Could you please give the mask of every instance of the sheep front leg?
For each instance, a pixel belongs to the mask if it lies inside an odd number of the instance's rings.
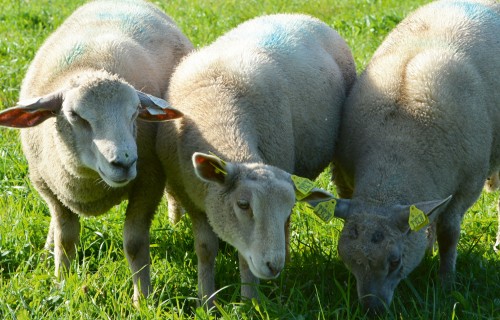
[[[133,301],[137,305],[142,293],[146,298],[152,290],[150,275],[150,237],[149,232],[152,219],[154,214],[154,210],[143,210],[146,208],[140,208],[134,200],[130,200],[129,205],[127,209],[123,232],[124,236],[124,251],[133,276],[133,286],[134,288]]]
[[[462,215],[455,211],[456,212],[443,212],[440,217],[442,218],[437,225],[437,236],[440,258],[440,264],[439,275],[444,286],[447,287],[453,284],[456,266],[457,250],[457,246],[460,235],[460,229],[461,217]]]
[[[215,261],[218,250],[218,238],[209,224],[206,217],[200,214],[201,215],[191,215],[195,244],[195,248],[198,260],[198,295],[202,303],[206,303],[209,309],[213,305],[215,289]]]
[[[242,299],[249,299],[258,298],[258,293],[257,286],[259,283],[259,278],[255,277],[249,268],[248,264],[245,258],[239,253],[239,263],[241,282],[241,295]]]
[[[72,212],[61,204],[59,203],[47,202],[50,203],[51,219],[49,230],[45,247],[50,250],[53,244],[55,263],[55,273],[56,277],[64,276],[61,270],[68,271],[70,266],[70,262],[74,259],[76,252],[76,247],[79,240],[80,228],[80,224],[78,215]]]

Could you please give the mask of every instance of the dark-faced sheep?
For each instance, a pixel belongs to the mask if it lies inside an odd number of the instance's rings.
[[[482,191],[485,179],[500,169],[500,4],[495,1],[452,1],[436,1],[421,8],[400,23],[389,35],[379,48],[353,88],[346,102],[334,161],[337,169],[335,180],[342,197],[353,197],[339,205],[336,215],[346,220],[339,241],[339,255],[356,278],[358,294],[364,307],[374,312],[381,311],[390,304],[396,287],[421,261],[427,246],[425,228],[418,230],[418,222],[412,229],[409,221],[435,222],[440,259],[439,273],[444,283],[451,283],[454,274],[461,222],[465,212],[476,200]]]

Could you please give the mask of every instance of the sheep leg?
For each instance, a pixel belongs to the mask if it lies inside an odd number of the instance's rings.
[[[205,215],[191,215],[195,244],[195,248],[198,260],[198,285],[199,297],[202,303],[206,303],[207,307],[211,307],[215,298],[215,261],[218,250],[218,238],[209,224]]]
[[[248,264],[245,258],[239,253],[239,264],[241,280],[241,298],[246,299],[258,298],[258,293],[257,286],[259,283],[259,278],[255,277],[249,268]]]
[[[133,276],[133,285],[134,289],[133,300],[136,305],[143,294],[146,298],[152,290],[150,275],[150,236],[149,232],[151,223],[153,218],[156,206],[152,208],[144,208],[144,203],[131,200],[127,209],[123,232],[124,236],[124,251]]]
[[[51,220],[47,240],[45,245],[49,250],[53,243],[55,263],[55,274],[57,278],[63,275],[61,271],[69,271],[70,263],[74,258],[76,253],[76,246],[79,240],[80,228],[80,224],[78,215],[72,212],[61,204],[59,203],[48,202],[51,208]]]
[[[498,228],[497,232],[496,241],[494,247],[495,252],[500,252],[500,198],[497,205],[498,224]]]
[[[453,284],[455,272],[457,253],[457,246],[460,235],[460,224],[462,215],[455,212],[448,212],[450,211],[441,213],[441,218],[437,226],[437,238],[440,257],[440,264],[439,275],[444,287],[447,287]]]
[[[54,237],[55,219],[50,218],[52,219],[50,221],[49,230],[47,236],[46,242],[44,246],[45,250],[49,251],[53,251],[54,247]]]
[[[168,207],[168,213],[169,221],[174,225],[178,223],[182,217],[183,213],[184,215],[183,209],[179,202],[177,201],[175,197],[171,192],[167,191],[166,195]]]

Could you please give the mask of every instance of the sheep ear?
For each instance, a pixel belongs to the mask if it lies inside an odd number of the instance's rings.
[[[173,108],[169,105],[167,101],[145,93],[137,91],[138,96],[140,100],[139,114],[138,118],[145,121],[154,122],[161,122],[176,119],[182,117],[183,115],[181,112]]]
[[[0,125],[15,128],[26,128],[35,126],[41,123],[51,117],[54,117],[61,110],[63,99],[63,92],[57,92],[48,95],[24,101],[20,101],[16,106],[0,112]]]
[[[208,182],[215,182],[223,184],[227,178],[227,164],[221,159],[216,156],[200,153],[197,152],[193,154],[192,160],[196,175],[202,180]]]
[[[299,201],[308,203],[310,206],[315,207],[318,203],[322,202],[327,201],[334,198],[333,195],[326,191],[322,189],[317,188],[313,188],[308,195],[298,200]]]
[[[343,199],[338,199],[326,191],[318,188],[313,188],[308,195],[298,201],[309,203],[308,204],[312,207],[315,214],[320,218],[326,222],[328,222],[334,217],[344,219],[346,219],[347,215],[349,211],[350,201]]]
[[[404,233],[411,231],[409,230],[417,231],[426,226],[434,222],[438,217],[441,211],[442,210],[437,210],[446,206],[452,198],[452,194],[446,198],[442,199],[416,203],[412,205],[398,206],[395,208],[398,212],[396,215],[399,229]]]

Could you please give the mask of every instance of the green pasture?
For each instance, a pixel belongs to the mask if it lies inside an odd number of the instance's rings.
[[[162,203],[151,230],[152,274],[154,293],[136,309],[131,305],[132,287],[131,275],[122,249],[122,225],[125,203],[99,218],[83,220],[77,260],[72,264],[70,276],[63,281],[53,277],[54,265],[52,257],[43,248],[50,218],[47,207],[30,183],[27,174],[29,169],[20,147],[18,131],[0,128],[0,319],[192,319],[364,319],[364,314],[358,303],[354,278],[346,269],[337,254],[337,242],[343,221],[322,222],[303,207],[296,207],[292,215],[291,260],[277,280],[263,281],[260,287],[260,302],[240,302],[237,253],[232,247],[223,243],[217,260],[216,283],[220,290],[217,307],[209,311],[196,307],[197,285],[196,259],[189,218],[185,217],[174,227],[168,222],[166,202]],[[426,257],[423,262],[397,289],[388,319],[500,319],[500,255],[492,250],[497,226],[496,217],[497,194],[483,194],[466,215],[459,245],[456,287],[444,293],[437,283],[438,257],[436,253]],[[282,12],[302,12],[318,17],[333,27],[347,40],[355,56],[358,72],[362,70],[386,34],[411,11],[428,0],[268,0],[227,1],[221,0],[160,0],[155,2],[169,14],[197,47],[203,46],[241,22],[258,15]],[[44,40],[83,0],[0,0],[0,109],[15,105],[21,82],[29,63]],[[317,179],[318,185],[335,192],[326,172]]]

